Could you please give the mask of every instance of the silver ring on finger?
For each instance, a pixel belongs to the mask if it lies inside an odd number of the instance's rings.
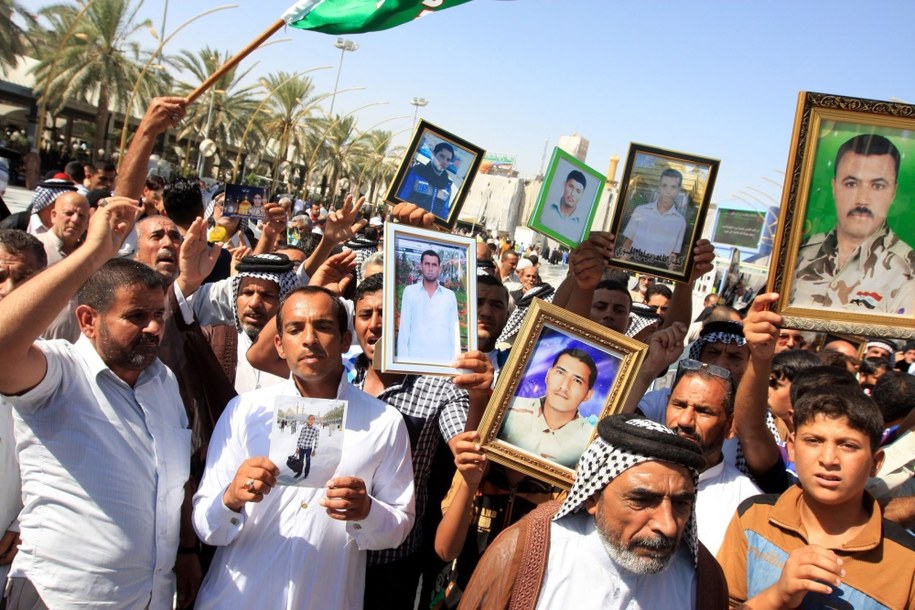
[[[242,486],[243,488],[244,489],[250,493],[256,493],[254,490],[254,484],[255,482],[253,478],[248,478]]]

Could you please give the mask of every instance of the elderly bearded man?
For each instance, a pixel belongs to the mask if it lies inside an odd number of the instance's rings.
[[[708,609],[727,608],[727,589],[721,568],[697,538],[694,511],[698,470],[706,463],[697,444],[680,437],[658,423],[628,414],[607,417],[598,424],[598,435],[581,458],[575,484],[561,508],[555,501],[546,503],[500,535],[484,555],[461,600],[460,609],[487,608],[693,608]]]

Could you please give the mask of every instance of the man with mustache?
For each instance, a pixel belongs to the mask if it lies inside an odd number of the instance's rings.
[[[90,607],[171,608],[175,587],[174,566],[179,543],[180,510],[189,469],[190,432],[174,375],[156,358],[165,308],[165,286],[160,276],[139,262],[113,258],[140,213],[137,200],[113,196],[103,201],[91,220],[85,243],[62,261],[30,279],[28,290],[14,290],[0,302],[0,392],[14,409],[25,506],[20,515],[22,545],[14,561],[7,590],[7,608],[60,607],[82,604]],[[75,311],[83,335],[76,342],[34,341],[77,290],[79,305]]]
[[[912,314],[915,309],[915,252],[889,228],[886,219],[896,193],[901,153],[888,138],[878,135],[864,134],[853,137],[840,147],[836,156],[832,189],[837,215],[837,226],[828,232],[812,235],[800,248],[792,293],[792,304],[796,306],[870,313]]]
[[[432,157],[427,164],[416,162],[410,169],[398,193],[398,198],[413,203],[442,218],[447,218],[450,206],[452,183],[448,176],[447,169],[454,159],[455,153],[453,146],[445,142],[440,142],[433,148]]]
[[[696,608],[714,610],[727,608],[727,587],[719,564],[696,537],[695,505],[697,471],[705,462],[697,445],[679,437],[661,424],[631,415],[618,415],[605,418],[597,425],[598,435],[579,460],[576,481],[563,505],[550,500],[504,531],[485,553],[461,599],[459,609],[533,608]]]
[[[699,538],[712,554],[716,554],[723,538],[729,520],[743,500],[761,493],[758,487],[734,465],[723,458],[722,448],[725,440],[733,435],[732,426],[734,407],[731,375],[726,369],[692,360],[683,360],[680,364],[677,378],[671,392],[666,411],[666,426],[680,436],[699,444],[706,463],[698,468],[699,472],[695,509]]]
[[[538,398],[516,397],[511,404],[500,433],[501,439],[522,449],[572,468],[578,460],[594,429],[593,425],[579,414],[579,406],[592,397],[597,375],[597,367],[590,355],[583,350],[576,348],[567,348],[558,353],[545,376],[545,396]]]

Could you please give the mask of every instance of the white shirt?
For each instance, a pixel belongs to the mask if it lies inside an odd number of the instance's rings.
[[[48,369],[40,384],[23,395],[5,398],[13,406],[25,509],[20,514],[22,545],[13,563],[11,575],[29,578],[49,608],[79,605],[100,608],[171,608],[175,584],[173,569],[179,540],[180,510],[189,473],[190,431],[174,375],[157,360],[141,373],[133,389],[109,370],[85,336],[75,344],[59,341],[36,343],[47,357]]]
[[[553,203],[548,205],[541,215],[540,222],[543,226],[556,232],[568,239],[576,243],[582,242],[583,237],[584,223],[581,217],[582,213],[582,209],[576,208],[570,216],[563,216],[561,209],[561,203]]]
[[[691,556],[685,544],[681,544],[667,568],[657,575],[638,575],[617,566],[609,557],[596,530],[594,518],[583,510],[551,523],[550,541],[548,562],[536,609],[551,610],[562,608],[648,610],[693,608],[695,603],[696,573]]]
[[[744,475],[731,463],[724,459],[718,464],[700,473],[697,492],[696,515],[699,538],[713,556],[717,555],[728,526],[740,503],[747,498],[762,494],[761,490],[756,486],[750,478]]]
[[[205,473],[194,500],[193,522],[201,540],[219,548],[198,596],[196,608],[333,609],[362,609],[367,550],[391,548],[403,543],[414,522],[413,475],[409,439],[402,416],[393,408],[341,380],[337,398],[348,401],[341,461],[337,475],[363,478],[373,502],[368,516],[358,523],[332,520],[318,502],[327,494],[325,488],[277,487],[259,503],[249,503],[237,514],[224,505],[222,497],[242,462],[250,457],[268,455],[276,396],[299,396],[292,379],[283,383],[241,395],[231,401],[217,423],[210,442]]]
[[[14,426],[11,406],[0,399],[0,481],[4,482],[0,490],[0,536],[10,530],[19,531],[18,516],[22,507],[20,475],[14,435]],[[9,565],[1,565],[0,570],[0,583],[4,583],[9,569]]]
[[[626,227],[623,232],[623,237],[630,239],[632,243],[632,249],[640,250],[645,253],[656,255],[668,255],[672,253],[681,253],[686,226],[686,221],[680,212],[673,206],[665,213],[661,213],[657,206],[658,200],[650,203],[641,205],[635,208]]]
[[[398,329],[396,360],[400,362],[416,362],[442,364],[450,365],[460,353],[459,319],[456,298],[454,292],[438,284],[431,296],[426,291],[422,280],[404,288],[401,305],[400,322]]]
[[[63,260],[66,255],[61,250],[63,244],[60,238],[51,230],[39,234],[35,237],[43,244],[47,257],[47,267]]]
[[[35,236],[48,232],[49,228],[44,225],[44,224],[36,212],[30,215],[30,217],[26,232]]]

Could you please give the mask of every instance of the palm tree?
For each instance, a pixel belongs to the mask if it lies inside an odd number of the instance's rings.
[[[324,125],[323,132],[312,134],[313,141],[317,135],[321,163],[324,173],[330,175],[329,184],[331,196],[331,202],[336,197],[338,180],[345,177],[358,177],[355,167],[357,161],[369,151],[367,142],[363,134],[356,130],[356,120],[354,116],[343,116],[337,115],[333,121],[329,117],[316,120],[318,128],[316,132]]]
[[[385,160],[388,155],[392,137],[392,131],[374,130],[364,134],[365,154],[354,161],[357,178],[356,183],[357,187],[362,186],[367,181],[369,185],[368,200],[371,204],[374,200],[375,187],[383,183],[383,179],[385,175]]]
[[[224,153],[229,145],[239,145],[247,125],[258,105],[257,93],[260,85],[241,86],[241,82],[257,63],[240,73],[237,67],[230,70],[215,83],[212,88],[203,95],[198,102],[189,106],[178,139],[186,138],[189,146],[192,139],[209,137],[215,141],[218,149]],[[229,59],[229,53],[216,51],[207,46],[195,52],[182,50],[174,61],[177,66],[191,74],[195,82],[177,84],[178,95],[187,95]],[[255,121],[255,129],[260,130],[259,121]]]
[[[33,70],[36,76],[36,84],[40,92],[48,91],[48,99],[43,101],[54,112],[59,111],[68,100],[79,100],[96,106],[97,110],[93,150],[104,148],[110,114],[110,105],[114,104],[128,114],[137,109],[124,108],[140,72],[140,46],[136,41],[137,33],[152,26],[149,20],[138,22],[136,18],[141,3],[134,4],[131,0],[94,0],[81,16],[82,10],[89,4],[88,0],[78,0],[76,5],[62,4],[46,7],[39,12],[52,26],[45,34],[50,44],[35,45],[39,61]],[[155,89],[151,74],[149,79],[150,93]]]
[[[19,56],[26,54],[28,46],[28,38],[26,31],[13,21],[13,14],[18,15],[25,23],[27,28],[35,26],[35,17],[14,0],[0,0],[0,17],[7,25],[0,29],[0,68],[15,68]]]
[[[312,115],[317,108],[317,101],[326,96],[313,97],[314,86],[311,78],[292,75],[281,71],[275,74],[268,74],[262,81],[263,86],[272,93],[267,106],[269,114],[263,125],[263,129],[277,146],[273,169],[273,178],[276,183],[280,164],[287,159],[290,147],[294,147],[297,156],[301,157],[305,150],[307,128]]]

